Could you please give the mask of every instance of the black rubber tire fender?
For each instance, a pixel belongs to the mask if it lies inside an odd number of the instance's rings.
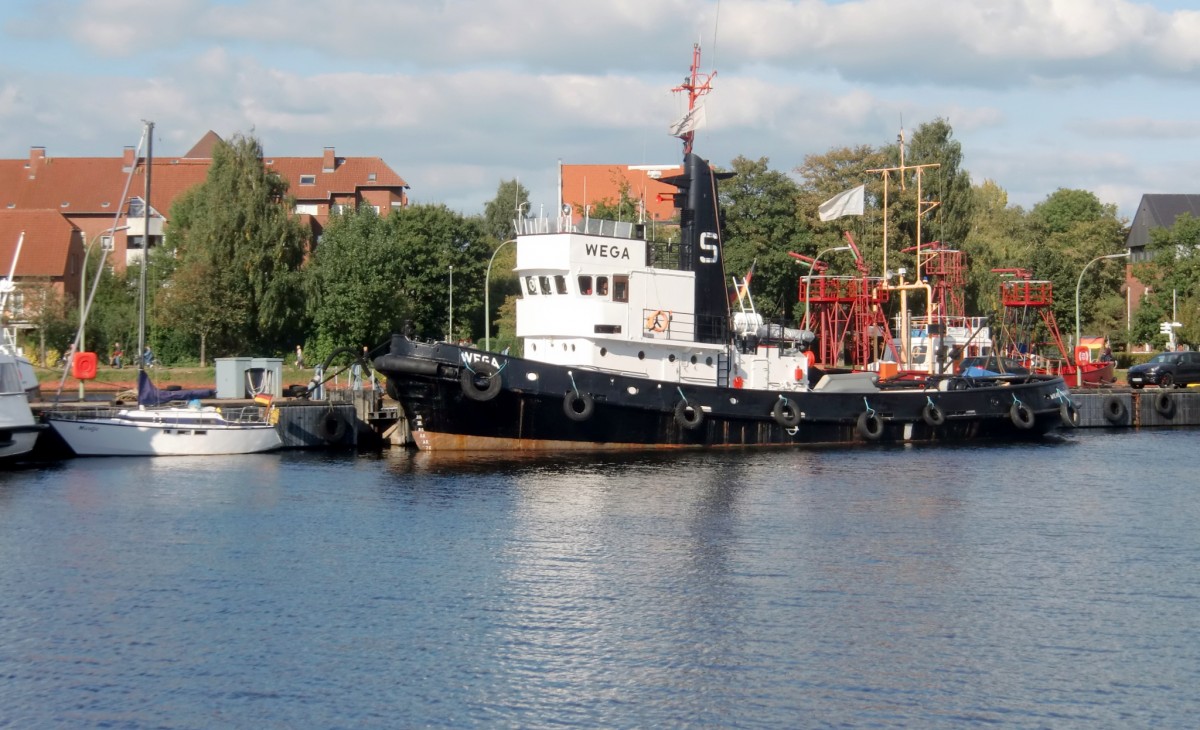
[[[863,438],[869,441],[876,441],[880,439],[883,434],[884,428],[883,420],[874,410],[868,410],[861,413],[858,417],[856,423],[856,430]]]
[[[1116,395],[1109,395],[1104,402],[1104,416],[1105,420],[1114,425],[1124,425],[1128,415],[1128,409],[1123,399]]]
[[[325,442],[332,445],[341,443],[345,437],[348,426],[345,418],[339,413],[331,409],[325,415],[320,424],[320,428],[321,436]]]
[[[1009,415],[1012,422],[1017,428],[1024,430],[1032,429],[1035,424],[1036,416],[1031,408],[1027,405],[1020,401],[1014,401],[1009,411]]]
[[[922,420],[929,426],[934,428],[942,426],[945,422],[946,418],[944,411],[935,403],[929,400],[923,408],[922,413]]]
[[[1161,391],[1155,395],[1153,406],[1156,412],[1164,418],[1171,419],[1174,417],[1176,410],[1175,400],[1169,392]]]
[[[686,399],[678,401],[674,409],[674,419],[677,424],[683,428],[689,430],[696,430],[703,424],[704,418],[704,411],[697,405],[692,405]]]
[[[1075,428],[1079,426],[1080,418],[1078,410],[1070,398],[1064,397],[1060,403],[1059,410],[1060,420],[1063,426],[1070,428]]]
[[[772,411],[772,417],[779,425],[790,428],[798,425],[801,419],[800,413],[796,405],[786,398],[782,397],[777,399]]]
[[[475,371],[465,366],[460,369],[460,385],[465,396],[472,400],[483,402],[493,399],[500,391],[502,382],[498,372],[482,372],[482,368]],[[480,380],[487,379],[484,384],[480,386]]]
[[[577,422],[587,421],[593,414],[595,406],[594,398],[590,394],[573,391],[569,391],[564,395],[563,405],[563,409],[566,416],[570,419]]]

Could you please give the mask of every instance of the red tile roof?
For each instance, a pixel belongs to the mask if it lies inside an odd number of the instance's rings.
[[[123,168],[123,158],[57,158],[45,156],[43,148],[34,148],[29,159],[0,160],[0,209],[59,209],[66,215],[112,214],[121,207],[121,194],[131,173]],[[289,192],[300,202],[328,202],[334,194],[352,194],[361,189],[386,188],[407,188],[408,184],[379,157],[337,157],[334,171],[323,170],[323,157],[265,157],[265,165],[289,182]],[[205,180],[212,158],[191,156],[203,152],[211,153],[211,140],[207,134],[185,157],[155,157],[152,178],[152,207],[166,216],[174,200],[185,191]],[[129,187],[128,197],[142,197],[144,193],[144,159],[139,159]],[[314,185],[300,185],[301,176],[314,175]]]
[[[673,195],[678,191],[674,186],[661,182],[659,178],[683,173],[680,166],[636,165],[562,165],[562,194],[564,203],[571,205],[573,211],[578,211],[581,207],[603,201],[615,203],[620,200],[620,192],[623,182],[628,184],[630,198],[645,201],[647,216],[652,219],[664,221],[672,219],[675,214]]]
[[[78,240],[78,229],[73,225],[57,210],[0,210],[0,276],[7,277],[12,266],[13,256],[22,231],[25,236],[13,280],[20,278],[42,277],[51,278],[62,277],[67,270],[72,244]]]

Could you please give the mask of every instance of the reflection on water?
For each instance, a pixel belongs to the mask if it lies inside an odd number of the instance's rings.
[[[0,478],[0,726],[163,726],[733,727],[1018,725],[1035,727],[1190,726],[1200,665],[1197,503],[1188,454],[1194,431],[1082,434],[1040,445],[568,455],[274,454],[222,459],[80,460]]]

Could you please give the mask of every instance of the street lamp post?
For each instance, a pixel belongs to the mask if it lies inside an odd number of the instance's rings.
[[[818,262],[823,255],[835,252],[852,250],[852,246],[847,245],[832,247],[818,252],[811,263],[805,279],[805,304],[803,326],[811,330],[809,320],[810,298],[811,279],[813,273],[817,268]]]
[[[1080,317],[1080,293],[1082,281],[1085,273],[1092,264],[1105,259],[1125,258],[1130,256],[1130,251],[1120,253],[1104,255],[1091,259],[1082,269],[1078,279],[1075,294],[1075,345],[1076,351],[1073,358],[1077,376],[1077,387],[1082,387],[1082,369],[1078,360],[1077,353],[1081,338]]]
[[[491,257],[485,273],[485,338],[484,351],[490,351],[490,270],[497,254],[506,244],[515,242],[515,239],[509,239],[498,245]]]
[[[85,247],[85,254],[80,275],[79,318],[79,332],[77,352],[83,352],[85,348],[85,327],[87,310],[86,303],[86,288],[87,264],[92,246],[105,235],[112,235],[120,231],[128,229],[128,225],[106,229],[95,235]],[[79,395],[81,402],[85,395],[85,386],[84,381],[80,380],[79,385]]]

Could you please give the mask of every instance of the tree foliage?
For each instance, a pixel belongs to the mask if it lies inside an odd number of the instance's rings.
[[[363,344],[373,348],[399,329],[403,321],[410,316],[411,308],[407,299],[396,295],[397,283],[403,279],[407,268],[399,241],[387,219],[381,218],[371,206],[359,206],[357,210],[345,210],[329,219],[320,244],[306,270],[307,314],[313,326],[305,348],[315,360],[323,359],[339,348],[350,348],[357,352]]]
[[[303,312],[299,271],[308,249],[309,232],[291,215],[285,180],[264,168],[259,141],[239,135],[216,146],[206,181],[183,195],[172,208],[166,248],[179,260],[175,278],[184,285],[173,285],[162,290],[160,324],[204,337],[214,353],[229,355],[257,351],[284,352],[297,340],[305,324],[296,314]]]
[[[924,224],[928,230],[927,240],[937,240],[953,248],[961,246],[971,228],[973,198],[969,173],[961,168],[963,155],[960,142],[953,139],[953,131],[946,119],[939,119],[920,125],[915,131],[909,146],[907,161],[912,164],[938,164],[936,168],[927,168],[922,171],[921,194],[925,200],[937,201],[938,205],[930,211]]]
[[[496,196],[485,204],[483,217],[486,233],[498,241],[510,239],[514,235],[513,224],[514,219],[526,217],[529,212],[529,192],[517,179],[501,181],[498,186]]]
[[[1152,254],[1152,260],[1135,266],[1134,273],[1149,289],[1141,303],[1133,323],[1133,336],[1140,341],[1162,344],[1167,339],[1158,333],[1161,322],[1179,321],[1184,327],[1176,331],[1177,342],[1200,343],[1200,218],[1185,214],[1178,217],[1171,227],[1152,230],[1148,249]]]
[[[797,216],[798,185],[785,173],[770,169],[767,157],[753,160],[740,156],[732,161],[733,177],[720,181],[719,195],[724,215],[725,259],[726,275],[741,277],[754,266],[751,291],[758,311],[768,317],[791,317],[797,300],[798,267],[789,252],[807,250],[811,236]]]
[[[465,218],[443,205],[417,205],[393,211],[388,220],[406,268],[403,275],[396,283],[395,295],[406,300],[412,322],[419,335],[429,337],[471,338],[482,331],[483,288],[487,265],[492,252],[482,218]],[[450,305],[451,291],[453,295],[453,331],[450,331]],[[453,267],[453,291],[450,287],[450,267]]]

